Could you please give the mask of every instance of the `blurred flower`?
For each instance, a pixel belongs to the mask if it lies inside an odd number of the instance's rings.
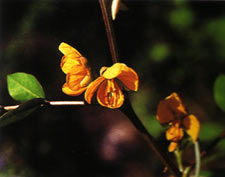
[[[121,89],[124,85],[126,89],[136,91],[138,90],[138,84],[139,82],[137,73],[131,68],[127,67],[125,64],[121,63],[116,63],[110,67],[102,67],[100,71],[100,77],[99,77],[95,80],[89,84],[85,93],[85,100],[90,104],[93,96],[96,90],[97,90],[97,100],[102,106],[107,107],[113,109],[118,108],[123,105],[124,100],[124,96]]]
[[[87,59],[81,55],[78,51],[69,45],[63,42],[59,45],[59,49],[64,55],[61,60],[61,68],[64,73],[67,74],[66,79],[66,83],[63,85],[62,90],[65,94],[69,95],[74,96],[80,95],[82,93],[86,90],[87,86],[91,81],[91,78],[90,69],[87,65]]]
[[[184,134],[184,129],[190,137],[191,137],[192,141],[196,141],[198,137],[200,129],[200,124],[198,120],[194,115],[190,114],[187,113],[183,104],[177,93],[172,93],[171,95],[160,101],[157,110],[157,120],[162,124],[169,124],[169,128],[166,132],[166,136],[167,140],[171,141],[171,142],[168,149],[170,152],[174,151],[177,147],[178,146],[178,142],[183,138]]]

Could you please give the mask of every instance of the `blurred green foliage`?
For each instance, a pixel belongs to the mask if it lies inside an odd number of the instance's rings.
[[[225,49],[224,51],[225,45],[225,38],[224,34],[225,28],[225,17],[219,17],[221,18],[210,20],[212,21],[209,21],[206,27],[206,30],[211,37],[212,35],[213,40],[216,42],[218,49],[218,53],[223,59],[224,61],[225,55]]]
[[[214,85],[214,97],[217,104],[224,112],[225,110],[225,76],[224,74],[220,74],[216,79]]]
[[[169,54],[169,49],[167,45],[165,44],[157,44],[155,45],[154,45],[150,53],[150,58],[154,61],[159,62],[165,59],[166,59],[166,58]]]
[[[208,122],[206,123],[202,123],[201,125],[201,129],[199,137],[200,140],[205,142],[210,141],[214,139],[219,136],[220,133],[224,130],[224,126],[216,123],[217,122]]]
[[[176,28],[181,30],[189,27],[193,24],[194,17],[192,11],[190,9],[186,8],[182,8],[184,7],[173,10],[170,14],[170,23]]]
[[[156,119],[155,114],[152,113],[150,109],[151,105],[151,98],[154,96],[149,97],[151,95],[150,91],[146,89],[142,89],[136,94],[132,96],[132,102],[133,106],[135,109],[136,113],[146,127],[146,128],[153,136],[158,137],[160,136],[164,129],[162,127]],[[147,94],[148,96],[147,98],[146,96]]]

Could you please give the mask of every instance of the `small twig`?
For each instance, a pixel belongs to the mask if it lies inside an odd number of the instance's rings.
[[[83,101],[50,101],[46,100],[45,102],[50,105],[55,106],[71,106],[69,105],[74,106],[85,105],[85,102]],[[6,111],[8,111],[16,109],[21,105],[12,105],[10,106],[1,106],[2,109]]]
[[[174,151],[174,152],[176,159],[180,172],[183,172],[184,170],[182,162],[182,152],[178,147],[177,150]]]
[[[10,106],[1,106],[2,109],[8,111],[16,109],[21,105],[12,105]]]
[[[108,4],[107,3],[106,5],[106,0],[99,0],[100,5],[105,26],[106,31],[109,44],[111,54],[112,58],[112,62],[114,63],[118,62],[119,55],[118,54],[118,49],[117,51],[115,36],[112,25],[111,13],[109,13],[110,9],[109,7],[111,4],[109,5],[107,5],[112,2],[108,0]]]
[[[77,106],[81,105],[85,105],[85,102],[83,101],[47,101],[50,105],[54,106],[58,106],[71,105]]]
[[[221,140],[225,138],[225,129],[221,134],[208,145],[205,149],[201,151],[200,156],[201,159],[205,157],[206,157],[207,154],[209,154],[209,152],[213,150],[213,149]],[[196,159],[191,162],[190,163],[190,170],[188,171],[191,171],[194,167],[197,161],[196,160],[198,159]]]

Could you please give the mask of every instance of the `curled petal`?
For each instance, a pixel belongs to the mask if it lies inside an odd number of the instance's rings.
[[[103,74],[106,70],[108,67],[104,66],[102,67],[101,67],[100,71],[100,75],[104,75]]]
[[[137,73],[131,68],[128,67],[123,70],[122,71],[120,75],[119,74],[117,78],[122,81],[125,86],[130,90],[137,91],[138,89],[139,81]]]
[[[59,49],[65,56],[70,55],[74,56],[72,57],[77,57],[77,58],[82,56],[76,49],[67,44],[63,42],[59,45]]]
[[[178,142],[171,142],[168,148],[169,153],[170,152],[173,152],[177,147],[178,146]]]
[[[65,83],[62,88],[62,91],[66,94],[72,96],[76,96],[81,94],[87,89],[85,88],[79,88],[75,90],[70,89],[67,84],[68,83]]]
[[[90,82],[91,81],[91,77],[89,73],[87,72],[81,71],[74,74],[67,74],[66,80],[66,84],[64,84],[62,89],[64,93],[68,95],[75,96],[79,95],[86,90],[87,86]]]
[[[175,120],[180,119],[186,115],[187,113],[184,106],[183,105],[181,100],[177,94],[177,93],[173,92],[170,96],[167,97],[163,100],[161,100],[158,106],[157,111],[157,118],[159,122],[163,124],[163,123],[167,123]]]
[[[167,140],[176,141],[178,141],[182,139],[184,134],[183,131],[183,130],[184,129],[180,128],[179,123],[175,123],[177,124],[171,126],[166,132],[166,136]]]
[[[183,124],[186,129],[187,134],[191,137],[193,141],[196,141],[198,138],[199,133],[200,129],[200,124],[197,118],[193,115],[190,115],[186,116],[183,120]]]
[[[113,109],[121,107],[124,101],[124,96],[121,90],[116,82],[113,81],[115,80],[106,80],[100,85],[98,90],[97,93],[97,99],[99,103],[100,104],[105,107],[107,107]]]
[[[73,90],[75,90],[80,87],[87,87],[88,83],[89,84],[91,77],[89,73],[84,70],[80,70],[82,71],[75,73],[77,74],[67,74],[66,81],[67,85],[68,83],[68,87],[69,87]]]
[[[105,77],[101,76],[99,77],[95,80],[93,81],[89,84],[85,93],[85,100],[88,101],[86,102],[90,104],[91,102],[91,100],[95,92],[99,86],[104,80],[104,78]]]
[[[102,75],[103,75],[105,79],[113,79],[117,77],[117,76],[121,74],[122,71],[126,68],[128,68],[125,64],[121,63],[116,63],[114,64],[110,67],[107,68]]]
[[[61,65],[60,63],[61,68],[65,74],[69,73],[73,73],[77,71],[88,69],[90,68],[86,67],[87,59],[85,57],[75,58],[68,56],[64,56],[63,58],[62,56]]]
[[[187,114],[187,113],[183,104],[180,98],[177,93],[173,92],[175,93],[173,93],[169,96],[166,99],[168,104],[169,104],[171,111],[175,111],[178,117],[182,117]]]
[[[107,79],[112,79],[116,78],[122,81],[123,83],[128,89],[136,91],[138,90],[138,85],[139,81],[137,73],[131,68],[126,65],[122,63],[116,63],[110,67],[102,67],[101,71],[104,71],[102,75]]]

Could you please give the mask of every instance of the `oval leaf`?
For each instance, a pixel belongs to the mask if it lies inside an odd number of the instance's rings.
[[[38,98],[44,98],[45,96],[42,87],[38,81],[33,75],[25,73],[19,72],[18,73],[14,73],[7,76],[8,90],[11,97],[16,100],[22,102],[27,101],[31,99]]]
[[[218,106],[224,111],[225,111],[225,75],[223,74],[222,74],[218,76],[214,84],[214,98]]]

